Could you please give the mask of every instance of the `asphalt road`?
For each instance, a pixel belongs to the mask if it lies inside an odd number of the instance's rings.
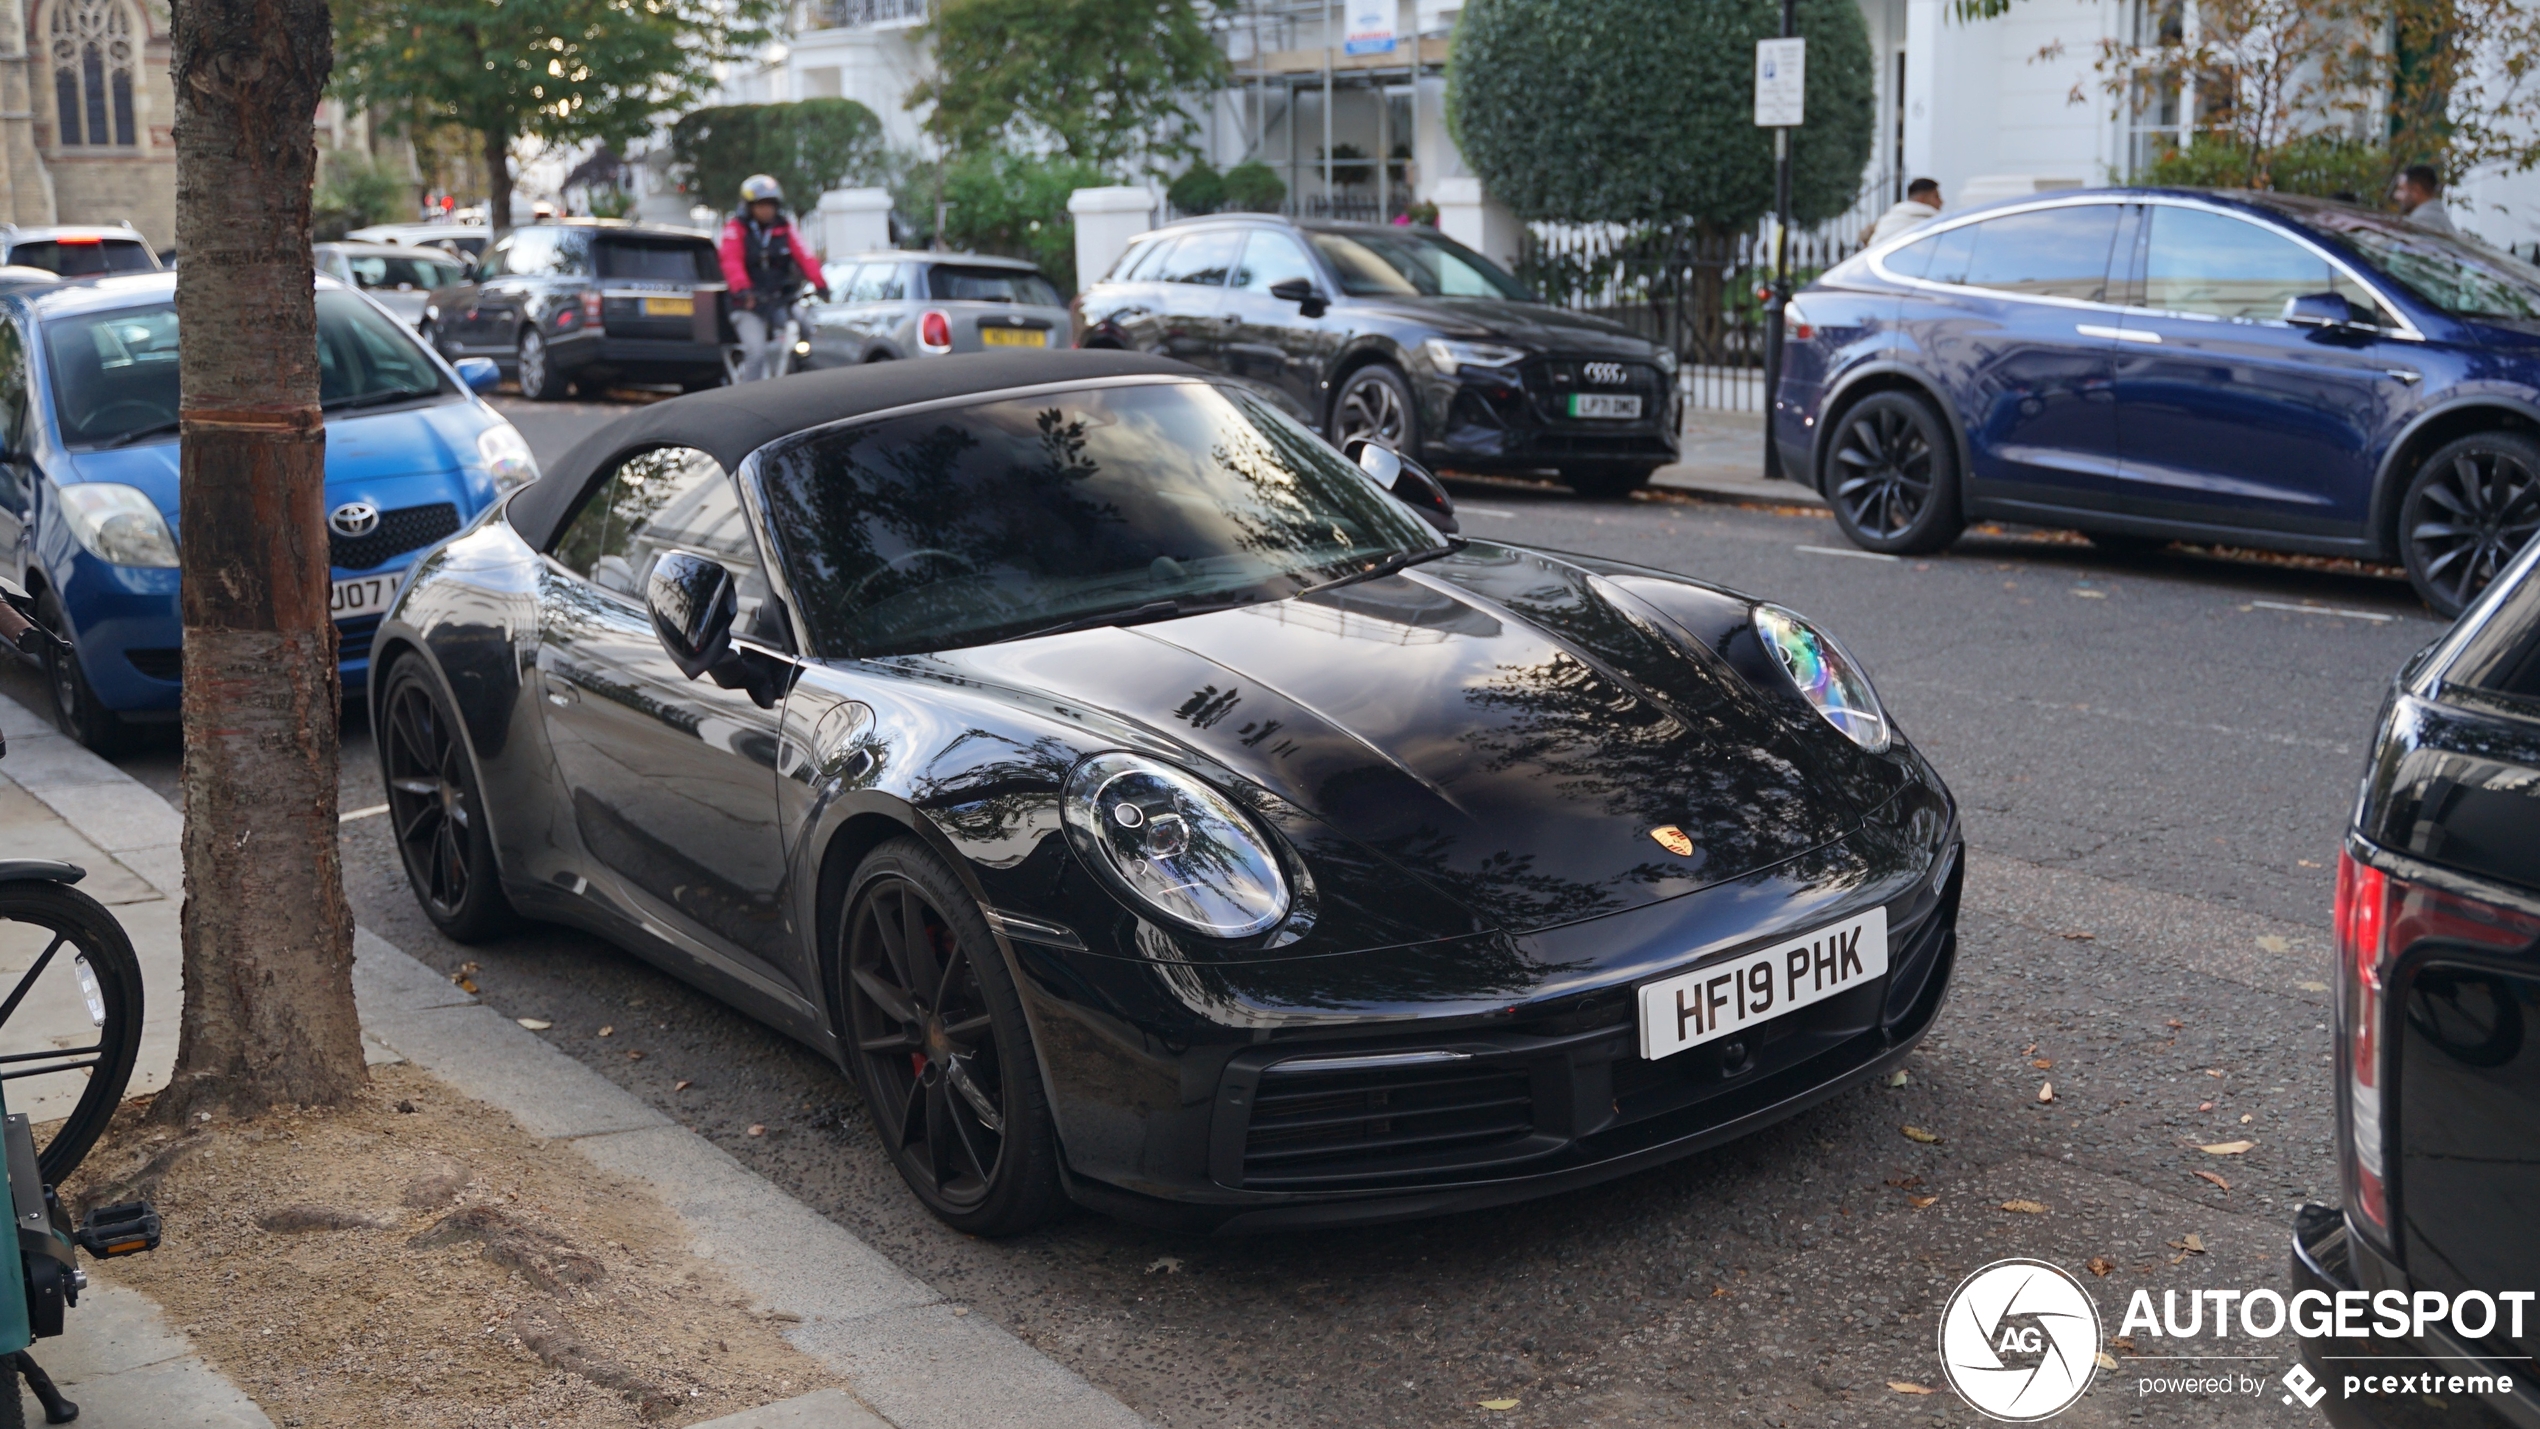
[[[1084,1214],[1017,1241],[983,1242],[942,1229],[903,1191],[841,1075],[815,1057],[592,938],[548,930],[477,950],[443,942],[414,908],[382,819],[346,824],[347,887],[361,921],[431,964],[471,975],[501,1012],[552,1021],[552,1042],[655,1103],[894,1257],[1165,1425],[1963,1424],[1975,1420],[1941,1385],[1934,1347],[1941,1302],[1969,1271],[2008,1254],[2111,1267],[2090,1281],[2111,1336],[2133,1290],[2281,1287],[2289,1218],[2303,1200],[2332,1200],[2328,923],[2333,859],[2385,678],[2438,630],[2397,579],[2174,554],[2117,562],[2054,533],[1978,532],[1932,560],[1889,561],[1852,554],[1824,515],[1666,499],[1599,506],[1550,488],[1459,483],[1468,531],[1641,561],[1764,594],[1822,621],[1869,667],[1893,713],[1959,792],[1973,851],[1955,996],[1901,1086],[1859,1090],[1744,1143],[1561,1200],[1401,1227],[1217,1242],[1159,1234]],[[2272,1379],[2290,1365],[2289,1341],[2168,1343],[2137,1335],[2142,1354],[2239,1354],[2238,1360],[2123,1359],[2060,1424],[2295,1423]],[[544,458],[624,408],[507,403]],[[2143,1394],[2145,1378],[2185,1370],[2256,1375],[2266,1393]],[[365,729],[346,725],[345,809],[382,801]],[[172,791],[177,760],[164,744],[126,763]]]

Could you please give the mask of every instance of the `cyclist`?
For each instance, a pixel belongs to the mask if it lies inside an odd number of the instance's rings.
[[[818,262],[785,214],[783,190],[775,178],[759,173],[741,183],[741,204],[723,228],[719,249],[721,264],[732,301],[732,321],[744,352],[737,380],[747,382],[773,376],[784,369],[782,346],[791,320],[794,301],[807,283],[827,302],[829,293]]]

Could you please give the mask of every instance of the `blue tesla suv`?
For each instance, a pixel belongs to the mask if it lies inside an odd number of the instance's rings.
[[[96,749],[116,746],[136,724],[174,719],[179,697],[178,520],[178,332],[173,273],[156,273],[25,288],[0,296],[0,570],[36,597],[38,618],[73,647],[47,670],[57,718],[65,730]],[[320,278],[316,301],[335,615],[347,691],[364,685],[371,636],[406,566],[508,491],[535,477],[535,461],[519,432],[475,394],[497,380],[492,363],[478,360],[453,368],[364,295]]]
[[[1792,300],[1788,363],[1771,411],[1785,476],[1823,491],[1848,538],[1874,552],[1940,550],[1973,518],[2075,528],[2112,550],[2187,540],[2400,562],[2430,608],[2456,615],[2540,528],[2540,269],[2498,250],[2334,202],[2270,194],[2153,190],[2070,191],[1951,216],[1873,246],[1828,271]]]

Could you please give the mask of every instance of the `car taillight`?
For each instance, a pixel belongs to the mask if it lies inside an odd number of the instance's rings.
[[[603,327],[603,296],[597,289],[583,291],[581,295],[581,312],[586,325],[593,330]]]
[[[920,345],[930,352],[948,352],[952,344],[949,320],[945,313],[935,310],[923,312],[920,325]]]
[[[2395,877],[2340,852],[2334,917],[2342,984],[2341,1058],[2350,1096],[2349,1208],[2386,1236],[2389,1218],[2384,1156],[2386,1148],[2381,1060],[2387,976],[2396,956],[2421,943],[2435,941],[2473,949],[2524,950],[2540,940],[2540,918]]]

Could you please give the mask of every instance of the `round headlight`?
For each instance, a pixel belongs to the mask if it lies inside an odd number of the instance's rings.
[[[1215,789],[1182,770],[1122,751],[1088,757],[1070,774],[1061,809],[1073,845],[1095,872],[1136,906],[1165,923],[1210,937],[1241,938],[1269,929],[1288,913],[1291,891],[1269,844],[1242,809]]]
[[[1772,605],[1758,605],[1753,614],[1754,627],[1796,689],[1823,718],[1865,750],[1884,753],[1891,741],[1891,728],[1865,674],[1835,642],[1791,612]]]

